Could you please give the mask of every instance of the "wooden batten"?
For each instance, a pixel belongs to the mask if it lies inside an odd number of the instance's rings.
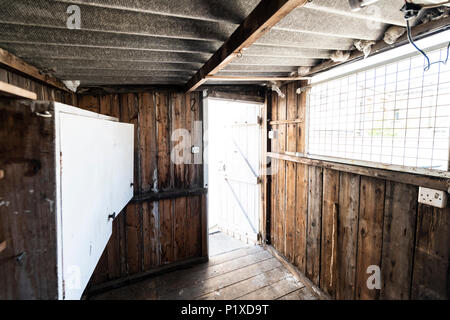
[[[374,168],[328,161],[315,159],[304,157],[288,155],[289,154],[268,153],[268,157],[269,157],[286,161],[291,161],[308,165],[337,170],[345,172],[353,173],[365,176],[374,177],[397,182],[437,189],[440,190],[447,191],[450,186],[450,179],[446,178],[434,177],[427,175],[422,175],[405,172]]]
[[[0,96],[2,96],[12,98],[23,98],[27,99],[36,100],[37,98],[37,94],[33,92],[26,90],[10,84],[0,81]]]

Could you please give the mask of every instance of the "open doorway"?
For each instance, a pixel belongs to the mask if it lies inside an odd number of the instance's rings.
[[[257,244],[260,232],[261,206],[260,200],[261,188],[260,178],[261,130],[261,114],[263,106],[261,103],[242,102],[207,98],[206,112],[208,148],[207,152],[208,162],[207,168],[208,184],[208,211],[209,256],[213,256],[248,246]]]

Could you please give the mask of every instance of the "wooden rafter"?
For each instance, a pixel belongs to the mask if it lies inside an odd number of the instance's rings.
[[[206,81],[208,76],[214,75],[222,69],[241,53],[243,49],[247,48],[260,38],[294,9],[307,3],[307,0],[262,0],[258,5],[241,24],[228,39],[186,84],[186,91],[190,92],[194,90]]]
[[[69,91],[63,83],[57,79],[51,76],[42,74],[37,68],[31,65],[7,51],[0,48],[0,65],[19,72],[23,74],[45,83],[51,86],[65,91]]]

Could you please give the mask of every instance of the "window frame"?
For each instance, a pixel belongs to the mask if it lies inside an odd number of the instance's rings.
[[[448,171],[425,168],[419,168],[410,166],[406,166],[373,161],[360,160],[323,155],[312,154],[309,152],[310,124],[310,100],[309,98],[310,90],[312,86],[341,78],[360,72],[376,68],[382,65],[386,65],[390,63],[398,62],[402,60],[420,55],[420,53],[414,51],[398,55],[394,58],[390,58],[359,68],[352,68],[353,65],[359,62],[351,62],[348,64],[344,64],[344,70],[349,69],[352,71],[345,71],[334,76],[327,78],[311,83],[311,78],[308,82],[308,86],[306,92],[308,96],[306,100],[305,117],[305,153],[296,153],[296,156],[302,156],[309,159],[326,161],[339,163],[342,164],[353,165],[371,168],[410,173],[434,177],[450,179],[450,134],[449,137]],[[441,49],[447,46],[448,42],[437,44],[427,47],[426,51]],[[323,77],[323,74],[336,72],[332,69],[319,74]],[[394,49],[387,51],[390,52]],[[405,48],[403,46],[399,48]]]

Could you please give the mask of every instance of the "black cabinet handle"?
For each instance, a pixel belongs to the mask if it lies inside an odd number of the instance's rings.
[[[115,211],[114,213],[109,215],[108,217],[108,221],[110,219],[115,219],[116,215]]]

